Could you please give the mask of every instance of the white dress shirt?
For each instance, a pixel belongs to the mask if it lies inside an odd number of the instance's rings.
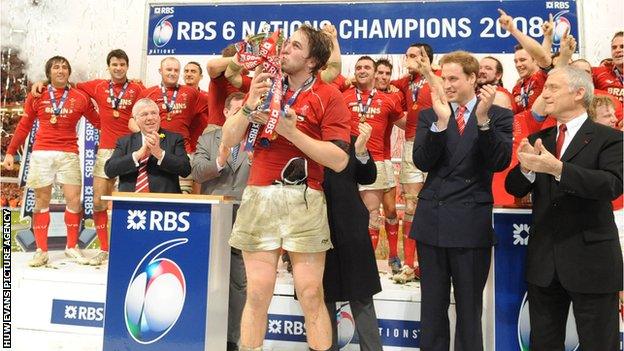
[[[572,140],[581,127],[588,117],[587,113],[584,113],[579,116],[574,118],[566,123],[565,123],[567,128],[565,134],[565,138],[560,153],[560,157],[562,157],[570,144]],[[534,171],[530,171],[528,172],[522,172],[525,177],[532,183],[534,182],[536,176]],[[559,137],[559,127],[563,123],[557,122],[557,134],[555,140]],[[560,176],[555,178],[555,180],[560,181]]]

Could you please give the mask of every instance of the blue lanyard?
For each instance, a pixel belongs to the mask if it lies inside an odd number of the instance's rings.
[[[412,102],[416,104],[419,93],[420,88],[424,85],[425,78],[421,78],[418,82],[414,82],[414,80],[410,80],[409,84],[412,95],[413,100]]]
[[[363,105],[362,102],[361,92],[357,87],[356,90],[356,97],[358,101],[359,110],[360,114],[360,117],[367,114],[368,110],[370,107],[372,103],[372,101],[377,91],[374,87],[373,89],[368,97],[366,104],[367,105]]]
[[[296,101],[300,92],[306,89],[314,83],[316,78],[315,76],[311,76],[306,80],[300,88],[296,90],[283,107],[284,112],[285,111],[293,105]],[[283,87],[284,97],[288,89],[288,84],[287,79],[284,79],[283,83]]]
[[[114,95],[113,84],[112,80],[109,80],[109,95],[111,102],[111,107],[116,110],[118,108],[122,98],[129,84],[129,82],[127,79],[123,86],[119,94],[115,99]]]
[[[163,98],[164,104],[163,102],[164,108],[168,111],[166,112],[170,112],[172,111],[176,101],[179,88],[179,84],[176,84],[175,89],[172,96],[171,101],[172,102],[168,103],[167,92],[167,90],[163,84],[161,82],[161,90]]]
[[[61,112],[69,92],[69,87],[65,86],[63,95],[62,96],[59,104],[57,106],[56,100],[54,94],[54,89],[51,84],[49,85],[48,86],[48,90],[50,98],[51,103],[53,108],[53,112],[55,116],[58,116]]]
[[[528,108],[529,100],[529,96],[532,89],[533,81],[530,81],[525,91],[525,84],[524,86],[525,81],[523,81],[521,87],[521,93],[520,91],[522,102],[521,100],[522,107],[526,108],[527,106]]]
[[[613,69],[613,71],[617,78],[619,79],[620,83],[620,84],[624,84],[624,78],[622,74],[618,69],[618,68],[614,66]]]

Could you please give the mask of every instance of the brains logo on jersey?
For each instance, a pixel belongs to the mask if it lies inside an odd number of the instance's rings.
[[[164,46],[169,42],[172,37],[173,33],[173,25],[167,20],[174,15],[167,15],[160,19],[156,25],[153,32],[153,42],[156,47],[160,48]]]
[[[186,284],[183,272],[175,262],[167,258],[160,257],[165,251],[189,241],[185,238],[180,238],[167,241],[158,245],[148,252],[140,261],[136,267],[128,286],[125,301],[125,319],[128,332],[135,341],[142,344],[150,344],[165,336],[177,321],[183,308],[186,295]]]
[[[571,25],[569,20],[565,17],[562,16],[570,11],[565,10],[559,12],[553,16],[554,27],[553,30],[553,45],[558,46],[560,45],[564,35],[567,33],[569,34],[571,30]]]
[[[529,305],[526,292],[525,293],[518,316],[518,340],[521,351],[528,351],[529,349],[530,324],[529,313]],[[566,325],[566,335],[564,343],[564,351],[577,351],[579,348],[579,341],[576,329],[576,324],[571,305],[570,307]]]
[[[337,340],[338,348],[341,349],[350,343],[354,336],[355,328],[355,323],[351,313],[350,305],[347,303],[343,303],[340,307],[336,314],[337,322]]]

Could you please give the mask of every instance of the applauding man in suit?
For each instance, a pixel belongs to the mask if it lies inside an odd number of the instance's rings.
[[[546,113],[556,119],[557,126],[543,130],[521,141],[518,151],[519,164],[506,176],[506,190],[517,198],[533,192],[533,223],[531,227],[526,266],[526,275],[531,327],[530,350],[563,350],[566,333],[566,323],[569,307],[572,301],[581,350],[617,350],[619,345],[618,316],[618,291],[622,289],[622,255],[611,202],[622,194],[623,158],[623,132],[596,123],[587,118],[587,109],[592,101],[594,88],[590,76],[580,69],[566,66],[550,71],[542,93]]]
[[[510,164],[512,143],[512,114],[510,110],[493,105],[496,88],[488,85],[482,87],[478,98],[475,93],[479,64],[476,58],[463,50],[446,54],[440,61],[442,86],[431,78],[433,109],[424,110],[420,115],[413,152],[413,161],[417,168],[429,174],[421,191],[410,236],[416,240],[421,273],[422,308],[420,349],[424,351],[449,350],[450,338],[448,313],[450,288],[453,283],[457,317],[455,337],[455,350],[483,350],[481,322],[482,308],[482,293],[488,276],[492,246],[495,242],[492,220],[493,199],[491,189],[493,173],[504,169]]]
[[[136,102],[132,110],[133,117],[140,131],[118,139],[115,150],[105,165],[105,173],[110,178],[119,176],[119,190],[129,192],[144,192],[181,193],[178,177],[187,177],[191,172],[190,162],[184,148],[184,141],[181,135],[160,129],[160,119],[158,106],[151,99],[143,98]]]

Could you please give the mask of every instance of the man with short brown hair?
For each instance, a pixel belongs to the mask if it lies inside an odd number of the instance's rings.
[[[78,247],[79,230],[82,219],[81,193],[82,183],[78,150],[76,127],[83,115],[96,127],[100,126],[99,118],[89,97],[77,89],[72,89],[69,84],[71,69],[69,61],[62,56],[55,56],[46,61],[45,72],[48,79],[47,92],[35,98],[30,92],[24,106],[24,116],[20,119],[13,137],[8,147],[4,162],[5,169],[12,169],[14,160],[13,156],[26,138],[36,120],[39,124],[30,160],[28,177],[26,185],[35,191],[35,207],[33,213],[32,227],[35,237],[37,250],[33,258],[27,263],[32,267],[39,267],[48,263],[47,237],[50,220],[49,206],[52,190],[52,185],[55,181],[63,185],[63,191],[66,203],[65,216],[65,223],[67,227],[67,243],[65,255],[82,264],[88,262]]]
[[[492,225],[492,198],[491,186],[493,173],[506,169],[511,158],[513,116],[510,110],[493,105],[497,89],[489,84],[481,88],[479,97],[475,93],[479,63],[470,53],[457,51],[446,55],[440,60],[442,87],[432,86],[433,108],[421,111],[413,152],[414,165],[429,174],[420,193],[413,226],[410,236],[416,240],[420,266],[422,299],[420,348],[424,351],[437,350],[450,350],[450,336],[448,314],[450,289],[453,284],[457,319],[455,333],[455,350],[483,350],[483,343],[481,325],[482,295],[489,270],[492,246],[496,240]],[[439,96],[437,92],[442,90],[445,95]]]
[[[331,247],[326,205],[321,186],[325,166],[339,172],[346,167],[348,160],[349,126],[349,113],[338,90],[321,80],[317,73],[330,57],[331,40],[325,33],[303,25],[293,34],[281,50],[282,71],[287,75],[283,97],[280,103],[280,118],[275,128],[276,136],[267,146],[256,143],[250,176],[230,239],[230,245],[242,250],[246,268],[248,293],[241,324],[241,350],[261,350],[266,329],[268,308],[272,298],[276,277],[276,269],[281,247],[289,252],[293,267],[294,284],[304,315],[308,343],[312,350],[328,350],[331,346],[331,326],[323,298],[322,280],[326,250]],[[223,147],[232,147],[241,142],[251,122],[267,123],[268,113],[255,110],[260,106],[261,98],[271,87],[270,74],[257,72],[251,84],[249,95],[240,112],[227,119],[223,127]]]

